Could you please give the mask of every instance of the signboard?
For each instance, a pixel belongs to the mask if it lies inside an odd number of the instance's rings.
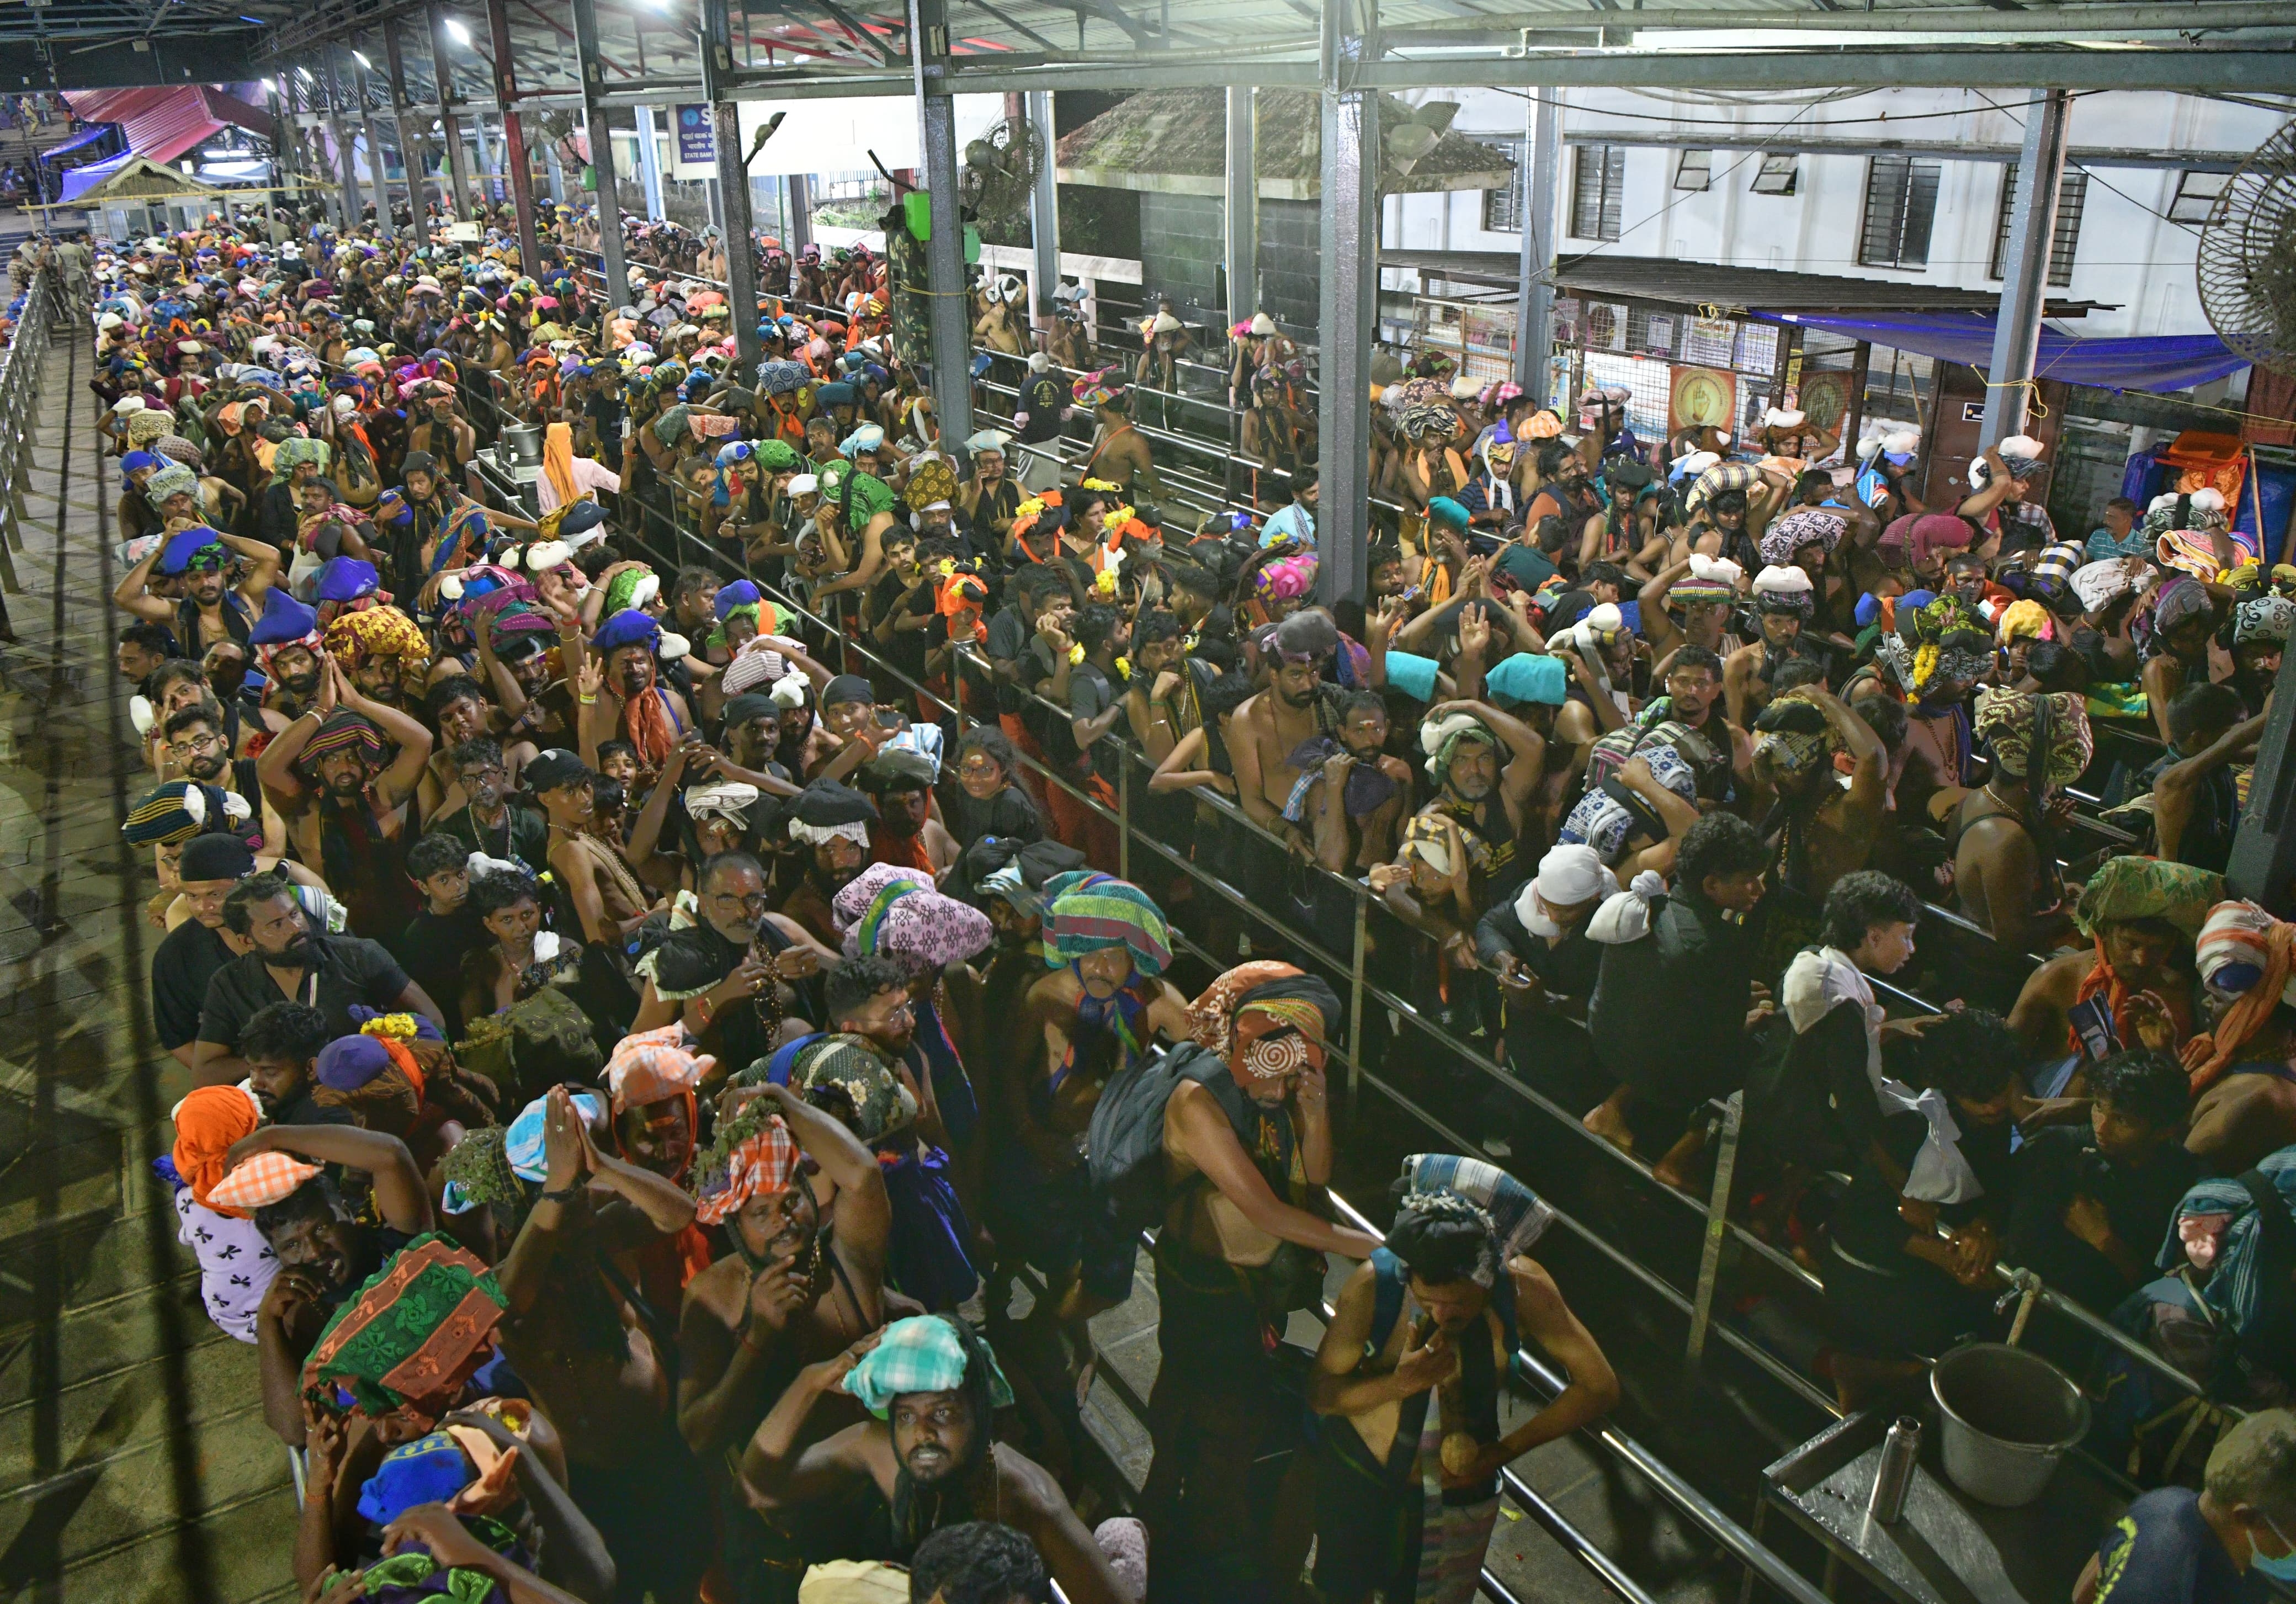
[[[711,108],[705,103],[678,104],[675,109],[673,121],[675,160],[679,178],[714,177],[716,158]],[[694,168],[708,169],[707,173],[689,173],[684,169]]]

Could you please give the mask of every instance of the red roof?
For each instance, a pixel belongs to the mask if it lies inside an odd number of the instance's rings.
[[[86,122],[120,123],[128,150],[156,161],[171,163],[226,127],[235,125],[268,139],[275,130],[268,112],[202,84],[68,92],[65,97],[76,116]]]

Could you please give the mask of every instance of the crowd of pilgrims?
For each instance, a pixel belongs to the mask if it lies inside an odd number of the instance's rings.
[[[308,1462],[294,1563],[307,1597],[726,1600],[1041,1597],[1047,1572],[1070,1600],[1472,1598],[1507,1462],[1613,1407],[1611,1367],[1532,1251],[1551,1213],[1525,1182],[1479,1157],[1414,1154],[1379,1208],[1385,1244],[1335,1214],[1332,1049],[1447,1109],[1502,1161],[1524,1139],[1526,1082],[1677,1187],[1704,1187],[1712,1100],[1743,1090],[1751,1221],[1824,1280],[1824,1329],[1810,1365],[1849,1404],[1890,1398],[1955,1340],[2000,1328],[1998,1264],[2025,1265],[2223,1391],[2263,1404],[2284,1395],[2296,1304],[2274,1206],[2296,1201],[2296,928],[2226,892],[2222,874],[2296,604],[2296,569],[2263,565],[2205,485],[2056,530],[2040,445],[2017,436],[1984,453],[1956,506],[1923,506],[1909,432],[1849,442],[1778,408],[1753,438],[1636,439],[1622,391],[1589,391],[1570,413],[1382,356],[1373,470],[1384,499],[1364,596],[1316,605],[1316,493],[1298,347],[1265,317],[1216,332],[1267,471],[1251,503],[1188,519],[1165,510],[1129,389],[1198,332],[1160,312],[1103,358],[1068,306],[1047,331],[997,284],[974,293],[1021,392],[1010,427],[947,440],[897,335],[882,258],[844,250],[769,270],[758,368],[736,366],[724,293],[667,274],[638,224],[627,301],[595,295],[570,212],[530,268],[500,227],[475,243],[214,227],[95,252],[96,406],[119,473],[117,655],[152,778],[125,824],[154,868],[152,1021],[189,1088],[162,1162],[215,1324],[258,1350],[266,1419]],[[1144,1227],[1154,1230],[1153,1460],[1133,1518],[1086,1471],[1093,1315],[1132,1298]],[[2044,959],[2006,993],[1885,1016],[1932,902]],[[2118,776],[2118,855],[2077,858],[2068,794],[2108,728],[2158,732],[2152,762]],[[482,440],[514,421],[541,433],[537,518],[470,471]],[[1411,1000],[1447,1044],[1374,1008],[1349,1042],[1341,1000],[1357,896],[1367,896],[1366,975]],[[1513,1348],[1543,1351],[1570,1384],[1537,1409],[1509,1394]],[[1337,1287],[1319,1350],[1280,1338]]]

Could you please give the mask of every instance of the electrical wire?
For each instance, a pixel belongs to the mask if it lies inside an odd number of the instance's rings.
[[[2095,169],[2068,155],[2067,163],[2079,169],[2087,178],[2132,206],[2199,239],[2202,230],[2137,200],[2101,176]],[[2016,113],[1995,102],[1982,91],[1973,89],[1970,91],[2012,121],[2021,132],[2025,125]]]

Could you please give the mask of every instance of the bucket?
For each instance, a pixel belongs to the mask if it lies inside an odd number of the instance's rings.
[[[1933,1367],[1930,1383],[1942,1419],[1940,1445],[1945,1470],[1954,1484],[1971,1497],[1995,1507],[2018,1507],[2030,1502],[2043,1493],[2065,1452],[2081,1440],[2090,1426],[2090,1406],[2075,1384],[2052,1363],[2023,1349],[1998,1344],[1972,1344],[1947,1353]]]
[[[539,427],[529,424],[514,424],[504,429],[501,443],[503,458],[518,465],[535,467],[540,465],[543,453],[543,432]]]

